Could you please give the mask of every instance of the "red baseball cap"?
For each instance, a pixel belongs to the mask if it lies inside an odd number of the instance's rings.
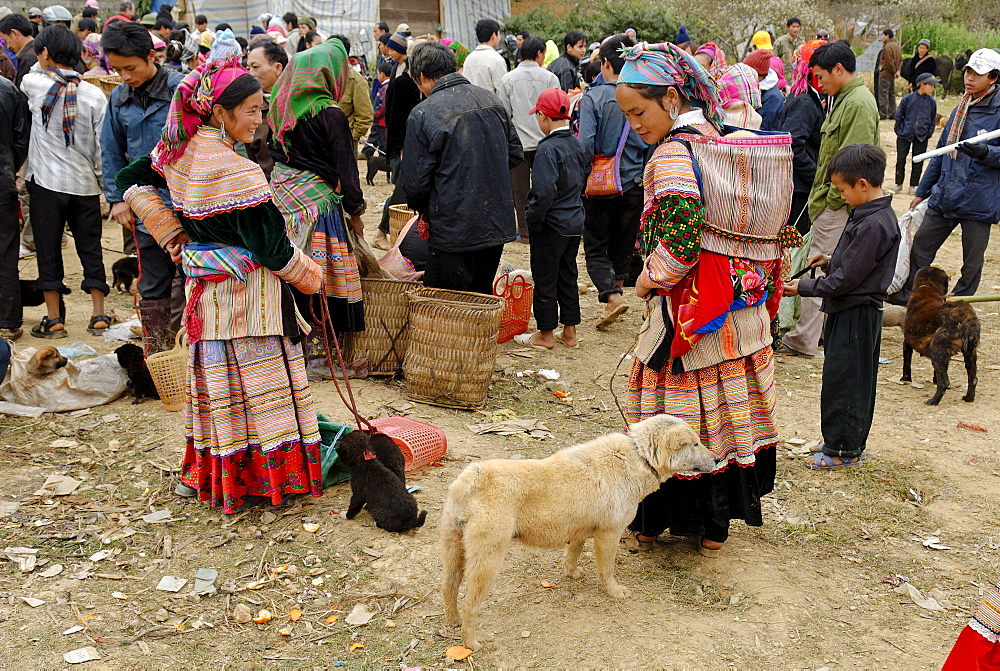
[[[567,93],[558,88],[551,88],[543,91],[539,96],[534,107],[531,108],[528,113],[533,114],[539,112],[553,119],[570,119],[570,102]]]

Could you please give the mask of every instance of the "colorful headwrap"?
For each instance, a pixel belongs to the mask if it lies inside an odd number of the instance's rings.
[[[805,91],[808,85],[818,89],[817,81],[809,66],[809,62],[815,49],[824,44],[826,44],[826,40],[816,39],[812,39],[796,49],[793,62],[792,71],[792,82],[790,91],[791,95],[797,95]]]
[[[737,63],[726,70],[719,79],[720,95],[723,108],[728,108],[740,101],[745,102],[755,109],[759,109],[761,105],[761,97],[758,74],[753,68],[743,63]]]
[[[349,77],[348,68],[350,67],[347,52],[339,39],[331,39],[315,47],[295,54],[282,73],[272,91],[268,121],[275,136],[275,142],[282,147],[287,141],[287,135],[300,120],[309,118],[340,101]]]
[[[182,65],[186,66],[189,60],[199,53],[199,47],[197,38],[189,31],[185,30],[185,39],[183,45],[183,49],[180,58]]]
[[[223,60],[234,54],[242,55],[242,48],[235,38],[233,31],[229,28],[217,32],[209,53],[208,60]]]
[[[283,25],[277,25],[272,22],[272,26],[270,24],[265,32],[279,35],[283,37],[287,37],[287,33]]]
[[[205,30],[200,34],[199,39],[199,47],[203,48],[206,50],[210,49],[215,39],[215,34],[208,30]]]
[[[440,39],[440,43],[448,47],[455,53],[457,62],[457,67],[461,68],[469,55],[470,51],[467,47],[457,40],[450,38]]]
[[[227,58],[219,60],[208,60],[185,77],[178,86],[171,102],[162,138],[158,144],[154,156],[154,166],[161,170],[164,166],[174,162],[183,154],[185,148],[200,126],[206,123],[211,117],[213,106],[229,85],[241,76],[251,74],[240,65],[238,56],[232,55]]]
[[[694,54],[704,53],[708,55],[712,60],[709,72],[717,81],[725,72],[729,68],[724,52],[717,44],[709,42],[700,46]]]
[[[96,61],[99,66],[109,72],[111,72],[111,66],[101,46],[100,35],[95,33],[90,33],[83,41],[83,49]]]
[[[651,44],[640,42],[632,47],[622,48],[621,55],[626,60],[617,83],[657,86],[677,86],[687,100],[700,100],[704,105],[704,112],[706,119],[721,131],[724,119],[717,83],[693,56],[672,43]]]

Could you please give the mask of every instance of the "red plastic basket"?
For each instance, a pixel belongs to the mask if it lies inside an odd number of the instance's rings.
[[[505,302],[499,329],[498,342],[502,343],[510,340],[515,336],[526,332],[531,316],[533,296],[533,284],[520,275],[511,279],[510,274],[506,273],[498,277],[494,284],[494,295],[503,298]]]
[[[447,440],[443,431],[437,427],[415,420],[403,417],[395,416],[376,419],[369,422],[380,432],[389,436],[399,447],[404,457],[406,472],[433,463],[446,454],[447,448]]]

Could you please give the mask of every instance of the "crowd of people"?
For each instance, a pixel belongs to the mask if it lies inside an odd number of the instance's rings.
[[[719,556],[733,519],[762,525],[760,498],[773,489],[776,465],[774,354],[816,357],[823,339],[822,439],[806,465],[821,470],[860,466],[873,420],[883,303],[906,300],[915,272],[929,264],[952,229],[962,226],[964,263],[955,294],[972,295],[978,286],[991,225],[1000,220],[1000,141],[968,142],[980,132],[1000,129],[1000,53],[986,48],[973,53],[963,73],[966,92],[945,125],[939,144],[955,150],[911,168],[912,208],[929,201],[911,252],[911,279],[899,294],[888,296],[901,238],[891,200],[905,180],[907,154],[924,152],[937,123],[930,44],[921,40],[911,69],[913,90],[896,108],[892,90],[902,59],[891,30],[885,30],[875,98],[858,75],[853,49],[822,31],[807,40],[797,17],[787,20],[787,34],[754,33],[750,52],[734,63],[715,42],[697,43],[682,26],[671,43],[649,44],[629,28],[594,42],[574,29],[557,45],[521,31],[513,64],[498,52],[504,30],[493,18],[476,23],[476,46],[377,24],[377,61],[367,64],[346,35],[325,35],[310,17],[261,15],[246,37],[198,15],[193,29],[174,17],[170,5],[139,18],[129,0],[102,23],[93,0],[76,17],[58,5],[20,15],[0,9],[0,335],[14,341],[23,334],[17,258],[35,254],[47,314],[29,333],[43,339],[67,337],[74,317],[64,307],[63,240],[69,229],[92,304],[87,330],[97,336],[109,327],[102,235],[102,195],[139,262],[138,309],[147,355],[166,349],[183,325],[190,345],[185,453],[178,492],[233,512],[245,505],[322,491],[318,424],[309,379],[364,375],[362,363],[328,364],[328,341],[366,328],[359,258],[368,206],[358,173],[358,152],[385,157],[393,186],[372,245],[387,250],[389,206],[404,203],[418,215],[393,248],[427,286],[490,294],[505,245],[518,240],[529,247],[537,331],[519,335],[516,342],[533,348],[578,347],[581,312],[577,265],[580,247],[603,310],[593,326],[609,330],[629,308],[628,286],[647,303],[646,322],[637,337],[625,411],[628,423],[666,412],[690,423],[719,464],[712,474],[680,474],[643,502],[625,538],[642,551],[664,532],[697,537],[701,555]],[[886,162],[878,121],[894,117],[899,158],[893,188],[883,187]],[[782,296],[801,296],[801,315],[776,342],[772,329]],[[798,248],[813,278],[792,280],[789,256]]]

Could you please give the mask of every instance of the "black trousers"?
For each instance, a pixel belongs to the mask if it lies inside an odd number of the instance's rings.
[[[135,238],[141,270],[137,287],[142,300],[160,300],[172,298],[172,285],[176,274],[181,272],[179,266],[172,261],[169,255],[155,240],[150,234],[137,229],[135,233]]]
[[[560,322],[566,326],[580,325],[581,319],[578,283],[578,272],[576,259],[580,243],[580,236],[565,236],[544,229],[532,232],[529,240],[530,248],[530,262],[534,285],[533,296],[533,311],[537,328],[544,331],[554,330]]]
[[[904,181],[908,155],[912,147],[912,155],[916,156],[926,151],[928,143],[928,139],[920,140],[906,140],[897,136],[896,142],[897,154],[897,160],[895,170],[895,185],[903,185]],[[923,163],[911,163],[911,170],[910,187],[918,187],[923,169]]]
[[[462,291],[469,291],[489,295],[493,294],[493,284],[503,249],[503,244],[473,251],[457,252],[441,251],[430,246],[423,281],[424,285],[429,287]]]
[[[17,329],[22,326],[23,318],[19,282],[18,254],[20,237],[20,231],[18,217],[18,205],[16,193],[12,193],[8,203],[0,204],[0,328],[9,329]]]
[[[510,170],[510,174],[517,226],[517,234],[523,238],[529,237],[525,214],[531,182],[531,176],[536,150],[525,150],[524,159],[518,166]]]
[[[101,245],[102,220],[99,196],[78,196],[52,191],[39,185],[32,180],[28,185],[31,202],[30,217],[35,243],[38,272],[37,289],[43,291],[58,291],[63,294],[71,292],[64,284],[64,271],[62,253],[62,237],[64,228],[67,224],[73,236],[77,254],[81,262],[84,277],[81,288],[85,293],[97,288],[107,296],[110,290],[107,284]]]
[[[893,295],[893,301],[907,301],[911,293],[916,273],[933,262],[937,252],[956,227],[961,226],[962,234],[963,263],[960,276],[952,291],[955,296],[971,296],[975,294],[981,281],[985,252],[989,242],[992,227],[990,223],[978,221],[966,221],[947,217],[942,212],[928,208],[920,228],[915,232],[911,252],[911,263],[910,274],[903,289],[898,293]]]
[[[599,293],[599,301],[607,304],[609,295],[623,292],[616,282],[628,280],[631,260],[635,250],[643,204],[643,190],[641,186],[634,186],[620,196],[603,198],[583,198],[586,213],[584,243],[587,271]]]
[[[794,225],[801,235],[805,235],[811,228],[811,221],[808,212],[809,192],[795,191],[793,193],[791,206],[789,216],[786,225]]]
[[[872,305],[861,305],[827,315],[824,332],[824,345],[825,353],[820,401],[823,453],[832,456],[853,458],[863,454],[873,421],[881,341],[882,311]]]
[[[383,209],[382,218],[379,225],[379,230],[386,234],[389,234],[389,206],[407,203],[406,194],[398,184],[398,175],[401,163],[401,158],[397,156],[390,159],[390,175],[391,181],[395,186],[392,193],[385,203]]]

